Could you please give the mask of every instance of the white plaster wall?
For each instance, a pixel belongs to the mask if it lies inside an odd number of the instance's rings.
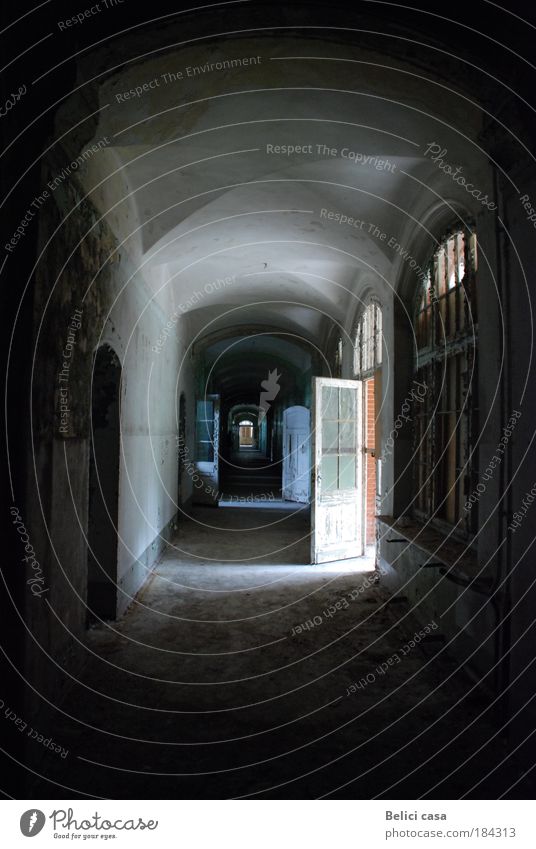
[[[185,326],[180,317],[162,346],[156,345],[169,319],[169,309],[164,309],[154,300],[148,302],[144,283],[137,274],[118,296],[107,321],[102,341],[111,344],[122,362],[121,415],[121,450],[118,525],[118,614],[122,613],[147,579],[173,529],[177,508],[178,460],[177,446],[178,424],[177,408],[180,391],[191,394],[189,359],[185,359],[179,385],[177,379],[179,363],[185,344]],[[129,276],[126,267],[119,275],[123,282]]]

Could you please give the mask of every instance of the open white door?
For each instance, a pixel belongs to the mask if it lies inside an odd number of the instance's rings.
[[[313,389],[313,432],[314,460],[311,545],[311,559],[314,564],[361,556],[364,552],[362,489],[362,393],[360,381],[323,378],[314,378]]]
[[[193,489],[193,503],[217,505],[219,489],[219,410],[220,402],[219,395],[206,395],[203,399],[196,401],[196,460],[197,478],[194,482]]]
[[[311,461],[310,438],[310,411],[306,408],[299,405],[285,409],[283,416],[283,458],[282,481],[282,493],[285,500],[308,503],[310,499]]]

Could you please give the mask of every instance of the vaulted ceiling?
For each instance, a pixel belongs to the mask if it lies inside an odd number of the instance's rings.
[[[406,246],[420,234],[433,243],[426,224],[429,211],[439,205],[456,207],[463,192],[426,154],[427,145],[438,140],[451,163],[470,169],[474,180],[483,164],[476,141],[483,122],[480,110],[436,77],[407,64],[358,47],[270,34],[264,37],[219,40],[176,49],[130,63],[100,81],[98,91],[100,113],[93,140],[107,138],[110,143],[101,156],[90,159],[83,179],[94,201],[136,263],[151,296],[158,298],[165,309],[189,313],[193,335],[231,325],[264,323],[319,342],[334,321],[343,325],[357,312],[363,292],[372,289],[387,302],[403,262],[395,244]],[[233,60],[239,65],[219,70],[219,64]]]

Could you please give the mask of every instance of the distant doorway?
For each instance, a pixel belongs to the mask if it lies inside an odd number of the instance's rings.
[[[91,411],[91,427],[89,453],[89,468],[87,592],[88,624],[97,619],[115,619],[117,608],[118,516],[120,445],[120,401],[121,365],[114,351],[106,344],[97,350],[94,362],[92,380]]]
[[[239,422],[239,450],[248,449],[256,448],[256,442],[254,434],[254,423],[250,420],[243,420]]]
[[[283,416],[283,459],[282,482],[283,496],[285,500],[303,503],[309,503],[310,499],[311,472],[310,423],[310,410],[302,406],[293,406],[285,410]]]

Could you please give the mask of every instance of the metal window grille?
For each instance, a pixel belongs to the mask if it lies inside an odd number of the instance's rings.
[[[414,510],[417,517],[455,528],[459,534],[469,538],[476,530],[478,517],[477,504],[468,512],[463,507],[477,475],[477,453],[475,449],[475,439],[478,429],[477,382],[477,338],[476,283],[477,257],[476,235],[469,229],[460,229],[445,235],[432,257],[416,297],[414,326],[416,350],[414,379],[426,387],[423,401],[414,401]]]
[[[354,351],[354,372],[359,379],[370,376],[382,362],[382,313],[380,305],[372,300],[365,308],[358,321],[355,338]]]

